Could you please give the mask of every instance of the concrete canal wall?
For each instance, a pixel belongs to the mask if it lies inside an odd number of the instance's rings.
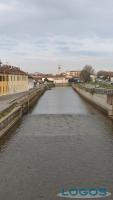
[[[105,114],[109,116],[113,116],[113,114],[112,105],[109,105],[107,102],[107,95],[103,94],[89,93],[91,92],[85,91],[85,90],[81,88],[76,85],[73,85],[72,88],[82,97],[97,108],[98,109],[105,113]]]
[[[28,92],[27,94],[20,98],[18,98],[11,102],[11,105],[5,109],[0,113],[0,139],[4,137],[11,127],[12,127],[21,119],[23,115],[27,113],[29,110],[36,102],[40,97],[46,90],[46,87],[43,87],[39,89],[34,89]]]

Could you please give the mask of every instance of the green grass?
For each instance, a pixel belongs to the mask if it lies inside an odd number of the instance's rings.
[[[96,81],[95,83],[90,81],[89,84],[93,86],[92,88],[94,88],[95,85],[95,89],[97,84],[99,87],[97,89],[99,88],[108,89],[113,89],[113,86],[109,84],[105,83],[99,82]],[[90,88],[85,87],[85,84],[83,84],[79,83],[78,85],[77,83],[77,87],[86,91],[88,91],[92,93],[93,91],[90,86]],[[88,84],[88,83],[87,82],[87,84]]]
[[[96,86],[97,85],[101,88],[109,89],[113,89],[113,85],[107,84],[109,83],[105,83],[98,81],[94,82],[88,82],[91,84]]]

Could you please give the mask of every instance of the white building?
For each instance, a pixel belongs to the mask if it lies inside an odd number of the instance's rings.
[[[61,75],[57,75],[59,74],[55,75],[49,75],[42,78],[43,82],[46,77],[49,81],[53,81],[54,85],[55,84],[63,85],[62,84],[64,85],[68,83],[68,80],[65,76]]]
[[[34,88],[35,86],[39,86],[38,85],[35,79],[30,75],[28,77],[28,90]]]

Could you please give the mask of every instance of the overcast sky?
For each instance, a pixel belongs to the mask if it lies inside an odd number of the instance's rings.
[[[113,0],[0,0],[0,57],[4,63],[8,62],[10,64],[15,65],[21,67],[26,71],[33,72],[57,72],[58,65],[62,65],[62,71],[69,70],[74,70],[81,69],[84,65],[88,64],[93,65],[96,70],[102,69],[109,70],[113,70]]]

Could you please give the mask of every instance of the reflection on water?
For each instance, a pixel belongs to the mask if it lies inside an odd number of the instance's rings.
[[[53,90],[48,90],[38,103],[38,106],[34,108],[33,114],[78,114],[83,113],[81,114],[86,114],[88,111],[86,104],[84,104],[82,99],[76,94],[75,93],[70,87],[56,87],[58,88],[53,88]]]
[[[56,200],[61,198],[57,196],[61,187],[65,188],[65,190],[72,186],[79,187],[106,187],[109,192],[113,193],[113,138],[113,126],[112,122],[85,102],[70,88],[54,88],[54,89],[45,93],[41,98],[32,112],[25,116],[21,124],[8,141],[1,147],[0,162],[0,199],[3,200],[25,200],[48,200],[52,199]],[[113,196],[112,195],[108,198],[111,200]]]

